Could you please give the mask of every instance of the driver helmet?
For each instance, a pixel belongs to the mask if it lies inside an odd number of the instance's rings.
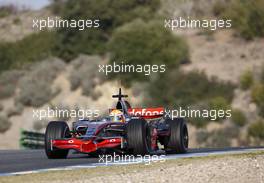
[[[122,112],[119,110],[115,109],[111,111],[109,116],[110,116],[111,121],[116,122],[125,122],[125,118],[124,117],[123,112]]]

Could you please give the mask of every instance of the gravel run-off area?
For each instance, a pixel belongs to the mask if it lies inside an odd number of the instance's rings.
[[[173,160],[168,160],[164,162],[152,163],[149,165],[142,164],[105,167],[101,167],[75,170],[71,171],[54,171],[46,173],[41,173],[15,176],[5,177],[0,177],[0,183],[25,182],[30,183],[32,182],[37,183],[41,182],[58,183],[64,183],[71,182],[69,183],[96,182],[113,182],[117,183],[132,182],[171,182],[176,183],[180,182],[189,183],[221,182],[226,183],[264,183],[264,152],[258,153],[239,155],[235,155],[215,156],[199,158],[189,158]]]

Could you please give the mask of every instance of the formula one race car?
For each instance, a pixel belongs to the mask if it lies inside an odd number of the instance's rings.
[[[188,132],[186,122],[181,118],[171,119],[164,116],[164,108],[132,108],[126,100],[122,99],[129,96],[121,94],[121,89],[119,89],[119,94],[111,96],[118,99],[115,109],[109,109],[110,115],[104,118],[93,120],[81,120],[73,123],[71,131],[66,122],[60,121],[53,121],[48,124],[45,134],[45,149],[47,157],[51,159],[58,158],[66,158],[70,149],[73,149],[81,153],[86,153],[92,155],[97,155],[101,153],[108,153],[108,151],[138,155],[154,154],[159,151],[176,153],[186,153],[188,146]]]

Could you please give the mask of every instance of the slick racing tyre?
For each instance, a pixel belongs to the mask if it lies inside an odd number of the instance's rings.
[[[132,119],[127,125],[127,138],[128,146],[132,153],[132,154],[137,155],[142,155],[149,154],[150,152],[150,137],[148,123],[143,119]]]
[[[51,147],[51,140],[58,139],[66,138],[70,136],[69,133],[69,128],[66,122],[58,121],[53,121],[49,123],[46,129],[45,136],[45,150],[46,154],[49,159],[62,159],[67,157],[69,150],[60,149],[54,148],[56,147]]]
[[[172,119],[167,119],[166,122],[169,126],[170,128],[170,136],[169,136],[167,141],[165,144],[165,149],[167,153],[186,153],[188,148],[188,131],[187,126],[184,119],[182,118],[178,118],[171,120]]]

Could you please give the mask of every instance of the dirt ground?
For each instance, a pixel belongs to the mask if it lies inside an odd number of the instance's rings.
[[[191,64],[183,66],[182,70],[189,72],[190,71],[197,70],[205,72],[209,77],[215,76],[219,79],[223,81],[229,81],[236,84],[240,83],[240,78],[243,73],[248,70],[252,71],[254,75],[258,75],[258,73],[262,67],[261,67],[264,63],[263,57],[264,57],[263,47],[264,39],[257,39],[253,41],[249,42],[243,40],[233,35],[235,33],[231,30],[222,30],[218,31],[211,35],[207,35],[202,32],[199,32],[199,30],[190,30],[183,32],[174,32],[177,34],[184,36],[187,40],[190,46]]]
[[[29,35],[33,33],[35,33],[39,31],[38,29],[34,28],[33,27],[33,19],[45,19],[48,17],[54,17],[50,10],[46,9],[41,9],[43,10],[35,11],[29,11],[16,14],[0,19],[0,28],[1,26],[0,33],[0,38],[1,42],[12,42],[20,40]]]
[[[244,155],[221,156],[198,158],[193,158],[173,160],[168,160],[162,163],[153,163],[149,165],[140,164],[140,165],[117,166],[107,167],[102,167],[69,171],[58,171],[46,173],[33,174],[9,177],[0,177],[0,183],[22,182],[33,183],[45,182],[54,183],[64,183],[69,182],[73,183],[100,182],[113,182],[117,183],[130,182],[170,182],[177,183],[179,182],[190,183],[194,182],[199,183],[211,182],[240,183],[252,182],[253,183],[264,183],[264,152],[261,153],[250,154]]]

